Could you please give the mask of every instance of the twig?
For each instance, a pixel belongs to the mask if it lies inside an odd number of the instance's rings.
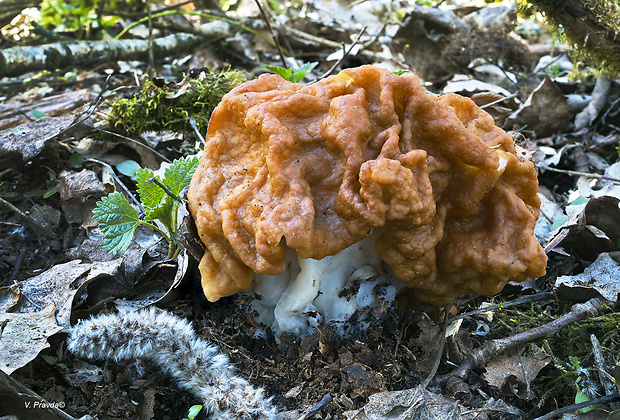
[[[449,321],[449,323],[462,319],[470,317],[478,314],[487,312],[492,311],[500,307],[505,308],[511,307],[533,302],[545,300],[551,300],[555,299],[555,294],[552,292],[542,292],[537,294],[526,296],[521,297],[509,302],[504,302],[500,304],[493,304],[488,306],[484,308],[477,309],[469,312],[463,313],[453,317]]]
[[[516,335],[502,339],[490,340],[478,349],[473,350],[459,368],[452,372],[437,379],[440,383],[445,384],[450,378],[455,377],[464,380],[473,368],[483,366],[503,353],[507,350],[519,347],[525,344],[536,340],[540,338],[551,336],[561,329],[585,318],[597,315],[603,310],[603,301],[598,298],[593,298],[582,304],[577,304],[572,307],[570,312],[544,325]]]
[[[75,126],[84,122],[93,115],[99,104],[103,98],[103,94],[105,93],[107,86],[111,77],[111,74],[108,74],[97,96],[91,103],[87,111],[78,117],[65,131]]]
[[[342,46],[343,52],[343,56],[328,70],[321,76],[320,75],[319,80],[324,78],[330,75],[351,52],[353,48],[359,41],[366,30],[367,26],[364,26],[358,34],[356,38],[346,51],[343,44]]]
[[[574,176],[582,176],[590,178],[603,179],[611,181],[620,183],[620,179],[598,174],[576,171],[554,168],[550,167],[546,165],[540,165],[541,169],[548,170],[554,172],[562,173]]]
[[[563,414],[577,411],[577,410],[597,404],[611,402],[615,400],[620,400],[620,392],[616,392],[616,393],[593,399],[582,403],[576,404],[558,409],[537,418],[534,420],[550,420],[556,417],[562,416]]]
[[[334,41],[329,40],[318,37],[299,30],[290,26],[284,26],[283,31],[288,35],[292,36],[309,41],[332,48],[340,48],[342,47],[341,43]],[[386,58],[384,54],[368,50],[361,50],[359,54],[371,60],[376,61],[382,61]]]
[[[155,73],[155,66],[153,46],[154,43],[153,38],[153,22],[151,5],[151,0],[146,0],[148,22],[148,54],[149,72],[149,76],[153,77]]]
[[[10,280],[16,281],[24,263],[25,258],[26,254],[26,249],[22,249],[19,254],[17,261],[15,264]]]
[[[216,14],[186,11],[180,10],[167,10],[169,11],[157,13],[152,15],[152,19],[175,15],[183,15],[204,17],[205,18],[226,23],[246,32],[250,33],[262,39],[270,45],[275,47],[275,43],[266,36],[248,26],[242,24],[234,20],[223,17]],[[213,33],[213,31],[205,30],[204,25],[200,26],[181,25],[173,23],[170,23],[169,28],[180,31],[208,37],[211,42],[214,37],[218,35]],[[121,38],[126,32],[139,25],[144,23],[149,18],[146,17],[133,22],[122,30],[114,39],[116,40]],[[227,35],[222,33],[222,37]]]
[[[568,228],[562,228],[556,235],[545,247],[544,249],[546,254],[547,254],[552,250],[563,240],[568,236],[569,230]]]
[[[142,205],[118,177],[112,167],[108,164],[99,160],[92,158],[86,160],[96,163],[105,167],[109,170],[112,175],[117,183],[132,200],[141,211],[143,214],[145,211]]]
[[[283,68],[287,69],[288,67],[282,50],[278,39],[273,30],[268,17],[265,12],[261,4],[260,0],[254,0],[269,30],[274,41],[279,54],[280,58],[282,62]]]
[[[327,405],[332,402],[333,398],[328,394],[326,394],[320,401],[304,413],[296,420],[305,420],[311,417],[316,413]]]
[[[129,137],[110,131],[93,126],[87,126],[100,132],[110,135],[115,136],[141,146],[150,151],[159,157],[164,161],[168,163],[172,163],[169,159],[151,147],[143,143]]]
[[[182,204],[183,204],[183,202],[178,196],[174,194],[162,183],[156,178],[155,179],[154,177],[147,180],[148,183],[154,183],[160,187],[166,194],[178,202]]]
[[[190,125],[196,134],[203,144],[205,147],[206,145],[206,141],[202,134],[199,131],[197,127],[196,120],[195,118],[191,118],[188,120]]]
[[[518,93],[516,92],[508,96],[504,97],[501,98],[484,105],[480,106],[481,109],[485,109],[486,108],[497,104],[505,101],[512,98],[516,97]]]
[[[0,205],[2,205],[6,208],[14,212],[18,215],[31,227],[36,231],[41,234],[49,238],[54,239],[58,239],[58,237],[46,229],[38,223],[31,217],[23,212],[18,208],[11,203],[7,201],[0,197]]]

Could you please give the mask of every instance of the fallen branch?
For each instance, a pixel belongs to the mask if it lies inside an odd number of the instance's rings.
[[[0,77],[7,76],[15,76],[31,71],[54,70],[74,66],[85,66],[105,62],[121,60],[147,60],[149,48],[149,40],[112,40],[110,41],[87,41],[61,42],[53,43],[40,46],[17,47],[0,50]],[[200,35],[182,34],[184,33],[153,39],[153,52],[156,59],[191,49],[208,40],[212,41],[233,34],[235,27],[225,22],[215,21],[201,26]]]
[[[487,341],[484,345],[479,348],[474,350],[456,370],[448,374],[437,378],[438,383],[443,386],[447,384],[449,380],[465,381],[470,372],[477,367],[482,367],[508,350],[517,348],[525,344],[542,338],[551,336],[561,329],[585,318],[598,315],[604,309],[604,301],[598,298],[593,298],[582,304],[577,304],[572,307],[570,312],[555,320],[541,326],[519,334],[506,338]]]

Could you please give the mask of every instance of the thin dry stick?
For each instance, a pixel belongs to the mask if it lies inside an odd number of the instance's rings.
[[[559,417],[566,413],[570,413],[596,404],[603,403],[611,402],[615,401],[620,400],[620,393],[616,391],[616,393],[598,398],[593,399],[582,403],[576,404],[558,409],[544,415],[535,419],[536,420],[551,420],[557,417]]]
[[[202,134],[199,131],[197,127],[196,119],[195,118],[191,118],[188,120],[190,125],[194,131],[197,136],[200,140],[202,142],[203,146],[206,146],[206,141]]]
[[[282,50],[278,40],[273,30],[268,17],[265,12],[259,0],[255,0],[261,14],[269,30],[274,41],[284,68],[287,69],[288,67]]]
[[[527,303],[546,300],[554,300],[556,295],[552,292],[542,292],[537,294],[526,296],[521,297],[514,300],[513,301],[503,302],[500,304],[496,304],[490,305],[486,307],[474,310],[454,316],[448,321],[451,323],[457,320],[467,318],[477,314],[484,313],[495,310],[500,307],[505,308],[516,306]]]
[[[358,34],[356,38],[347,50],[345,50],[344,45],[342,46],[343,52],[343,56],[327,71],[321,76],[320,75],[319,80],[324,78],[330,75],[351,52],[354,46],[360,41],[361,37],[364,33],[366,30],[366,26],[364,26]]]
[[[283,26],[282,28],[285,34],[312,42],[317,44],[326,46],[330,48],[341,48],[341,43],[318,37],[299,30],[290,26]],[[361,50],[359,54],[371,60],[376,61],[382,61],[386,58],[384,54],[368,50]]]
[[[134,203],[140,210],[143,214],[145,211],[141,204],[116,174],[112,167],[108,164],[99,160],[90,157],[87,161],[93,162],[98,164],[107,168],[114,178],[115,181],[118,185],[125,193],[128,197],[129,196]]]
[[[118,133],[113,132],[93,126],[87,125],[86,126],[100,132],[110,135],[118,137],[125,140],[129,141],[142,147],[148,150],[159,157],[164,161],[168,163],[172,162],[166,157],[148,145],[136,140]]]
[[[562,173],[574,176],[582,176],[590,178],[602,179],[609,180],[615,182],[619,182],[620,184],[620,179],[615,178],[604,175],[576,171],[553,168],[546,165],[540,165],[541,169],[548,170],[554,172]]]
[[[149,183],[154,183],[160,187],[166,194],[176,201],[182,204],[183,204],[183,201],[176,195],[171,192],[164,184],[160,182],[157,178],[153,177],[154,178],[150,178],[146,181]]]
[[[148,51],[149,71],[149,75],[152,77],[155,73],[155,66],[153,46],[154,43],[153,38],[153,23],[151,5],[152,7],[151,0],[147,0],[148,18]]]
[[[0,205],[14,212],[18,215],[31,227],[36,231],[41,234],[49,238],[54,239],[58,239],[57,235],[45,228],[31,217],[23,212],[16,206],[0,197]]]

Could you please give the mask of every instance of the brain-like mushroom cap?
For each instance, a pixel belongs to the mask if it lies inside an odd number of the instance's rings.
[[[371,65],[347,70],[309,86],[291,83],[275,75],[264,75],[233,89],[213,112],[207,134],[207,145],[188,192],[189,205],[206,250],[200,264],[203,290],[211,302],[249,287],[255,273],[277,275],[285,269],[285,245],[297,251],[299,257],[319,259],[339,252],[378,229],[382,231],[375,250],[401,280],[423,300],[439,305],[465,293],[495,294],[509,281],[541,276],[545,273],[546,255],[532,233],[539,213],[537,178],[533,163],[516,156],[512,139],[494,124],[493,118],[468,99],[454,94],[439,96],[425,93],[416,76],[399,76]]]

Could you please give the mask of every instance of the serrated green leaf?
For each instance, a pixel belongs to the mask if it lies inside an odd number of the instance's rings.
[[[156,208],[162,204],[165,194],[162,188],[152,182],[148,182],[151,178],[155,177],[152,170],[145,168],[140,168],[136,174],[137,190],[140,196],[140,200],[145,210],[147,218],[150,213]]]
[[[269,65],[264,65],[263,67],[286,80],[290,80],[290,78],[292,74],[292,69]]]
[[[298,68],[292,70],[292,74],[288,80],[294,83],[298,83],[299,82],[318,65],[318,62],[310,62],[306,63]]]
[[[128,202],[124,195],[119,192],[115,192],[100,200],[93,211],[93,220],[97,220],[101,229],[105,236],[101,246],[114,255],[126,250],[132,241],[135,230],[141,221],[138,217],[137,212]]]
[[[192,177],[199,164],[199,160],[197,156],[188,156],[176,160],[169,166],[165,169],[164,174],[163,184],[169,189],[171,193],[177,196],[179,195],[181,191],[189,185]]]
[[[172,200],[170,197],[166,196],[162,201],[160,205],[154,208],[149,212],[145,216],[145,220],[150,221],[159,220],[164,226],[170,235],[174,235],[175,231],[175,222],[174,224],[176,209],[177,211],[176,201]]]

